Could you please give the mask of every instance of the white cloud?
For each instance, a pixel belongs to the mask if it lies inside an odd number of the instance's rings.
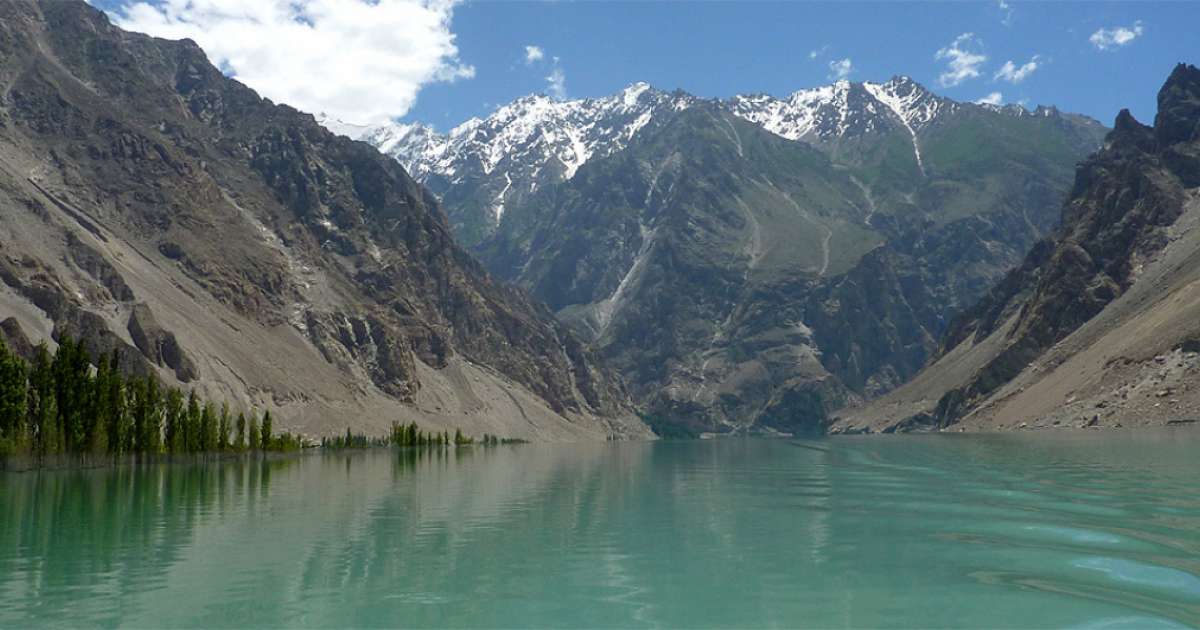
[[[525,53],[525,62],[527,66],[543,59],[545,55],[544,51],[541,47],[534,45],[528,45],[524,47]]]
[[[816,49],[814,49],[809,52],[809,59],[814,60],[820,57],[825,55],[829,48],[828,44]]]
[[[154,3],[140,1],[124,6],[112,16],[120,27],[170,39],[190,38],[198,43],[213,63],[268,98],[311,112],[325,112],[350,123],[378,123],[408,113],[422,87],[433,82],[449,82],[474,76],[474,68],[461,62],[450,27],[455,0],[165,0]]]
[[[1109,29],[1102,28],[1093,33],[1088,39],[1098,50],[1108,50],[1122,47],[1132,42],[1143,34],[1144,30],[1141,21],[1136,21],[1131,27],[1119,26]]]
[[[566,98],[567,94],[565,85],[566,81],[565,73],[557,64],[557,58],[555,59],[556,65],[549,75],[545,78],[548,84],[548,88],[550,95],[557,99],[561,100]]]
[[[1011,26],[1014,12],[1010,4],[1005,0],[998,0],[998,7],[1002,15],[1001,22],[1006,27]]]
[[[975,103],[997,106],[1001,105],[1003,101],[1003,97],[1001,92],[996,91],[989,94],[976,100]]]
[[[960,35],[947,46],[939,49],[935,55],[935,60],[947,60],[948,69],[939,75],[939,82],[942,87],[951,87],[956,86],[966,81],[980,76],[980,66],[988,60],[982,51],[982,42],[972,33],[968,32]]]
[[[837,60],[829,61],[829,78],[832,80],[845,80],[854,71],[850,57]]]
[[[1003,80],[1013,84],[1017,84],[1021,82],[1038,69],[1041,63],[1039,55],[1034,55],[1028,63],[1018,66],[1011,60],[1005,62],[999,70],[993,75],[993,80]]]

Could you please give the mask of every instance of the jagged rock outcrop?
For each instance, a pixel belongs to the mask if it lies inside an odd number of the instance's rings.
[[[904,424],[943,427],[959,423],[1011,426],[1036,422],[1052,415],[1047,404],[1077,410],[1086,389],[1101,399],[1141,374],[1133,368],[1154,358],[1160,366],[1171,351],[1192,352],[1183,349],[1194,336],[1200,310],[1183,298],[1195,289],[1194,274],[1200,270],[1194,235],[1200,170],[1200,100],[1200,69],[1182,64],[1174,69],[1158,96],[1159,111],[1152,128],[1137,122],[1126,109],[1120,112],[1102,149],[1079,166],[1072,190],[1062,210],[1062,225],[1053,235],[1034,246],[1021,265],[1007,275],[987,296],[957,319],[942,341],[938,359],[909,385],[866,409],[847,412],[838,428]],[[1126,406],[1099,400],[1110,423],[1138,421],[1117,412]],[[1076,382],[1070,393],[1055,400],[1045,399],[1053,382]]]
[[[131,310],[128,322],[128,331],[134,344],[146,358],[158,365],[172,369],[177,379],[181,382],[186,383],[195,380],[200,376],[193,360],[179,344],[173,332],[161,328],[147,304],[141,303],[135,305]]]
[[[193,41],[166,41],[120,30],[84,2],[17,0],[0,4],[0,148],[0,303],[36,341],[69,332],[84,338],[94,352],[114,350],[141,369],[206,390],[207,396],[272,408],[283,427],[315,434],[341,432],[348,426],[379,434],[394,420],[535,439],[594,439],[647,435],[619,380],[594,364],[592,356],[551,313],[522,293],[493,282],[480,265],[456,245],[436,199],[397,164],[368,145],[330,134],[309,115],[266,100],[213,67]]]
[[[0,337],[8,349],[29,363],[35,357],[36,347],[30,340],[21,326],[19,321],[14,317],[10,317],[0,322]]]

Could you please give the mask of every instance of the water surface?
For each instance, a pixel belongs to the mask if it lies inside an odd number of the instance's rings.
[[[1200,624],[1200,431],[1083,432],[985,436],[870,436],[807,441],[745,440],[471,448],[437,454],[380,450],[269,461],[233,461],[95,470],[0,474],[0,627],[98,625],[140,627],[306,626],[937,627],[1180,627]]]

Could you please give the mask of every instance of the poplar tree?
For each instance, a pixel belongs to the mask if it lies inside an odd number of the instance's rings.
[[[57,400],[55,393],[56,386],[52,362],[47,347],[44,343],[37,347],[29,376],[29,393],[27,414],[28,422],[34,443],[34,450],[39,456],[58,454],[61,444],[59,440]]]
[[[182,425],[184,421],[184,404],[182,395],[178,389],[172,388],[167,393],[165,408],[165,429],[167,450],[172,453],[180,453],[184,451],[184,429]]]
[[[58,415],[57,422],[57,430],[61,438],[61,452],[78,452],[83,450],[88,443],[85,420],[90,414],[90,363],[85,349],[65,334],[60,340],[60,346],[54,357],[52,367],[55,383],[55,395]]]
[[[204,452],[210,452],[216,450],[218,439],[218,420],[213,403],[209,402],[203,406],[201,414],[200,431],[199,451]]]
[[[229,450],[230,416],[228,402],[223,402],[222,405],[218,425],[217,449],[221,451],[225,451]]]
[[[4,452],[6,447],[13,452],[23,447],[27,409],[27,367],[24,361],[9,350],[2,340],[0,340],[0,452]]]
[[[257,450],[261,444],[261,439],[256,411],[252,411],[249,422],[249,437],[248,448],[251,450]]]
[[[145,406],[145,411],[142,419],[143,425],[139,435],[138,451],[144,453],[158,454],[162,449],[162,432],[165,413],[163,397],[157,379],[151,375],[144,380]]]
[[[135,378],[126,384],[127,412],[131,425],[130,432],[131,436],[128,451],[133,452],[143,452],[145,448],[143,441],[145,435],[148,410],[146,406],[147,400],[147,379]]]
[[[129,406],[128,386],[125,382],[120,372],[119,354],[114,350],[109,359],[109,372],[110,376],[107,385],[109,390],[108,397],[111,406],[110,411],[109,444],[113,453],[125,453],[134,451],[134,437]]]
[[[234,443],[235,450],[242,450],[246,448],[246,419],[243,412],[239,412],[236,424],[236,435]]]
[[[201,428],[202,414],[200,404],[194,389],[188,395],[187,407],[185,415],[185,432],[184,451],[189,453],[200,450],[201,442]]]
[[[85,426],[84,432],[87,436],[88,450],[95,455],[101,455],[108,452],[109,439],[112,422],[112,406],[108,384],[110,377],[110,367],[107,361],[100,361],[98,366],[96,376],[89,382],[88,395],[90,411],[83,419]]]
[[[262,425],[262,433],[261,437],[262,443],[262,450],[270,450],[272,443],[272,420],[270,411],[267,410],[264,415]]]

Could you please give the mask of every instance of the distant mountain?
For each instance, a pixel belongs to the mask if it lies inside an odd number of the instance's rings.
[[[619,380],[598,365],[579,339],[525,294],[496,283],[455,241],[434,196],[371,146],[331,134],[309,115],[270,102],[216,70],[192,41],[166,41],[120,30],[83,1],[9,0],[0,4],[0,321],[0,331],[16,349],[68,333],[84,338],[92,352],[121,350],[129,369],[157,374],[165,381],[202,389],[211,398],[271,409],[281,427],[317,435],[353,429],[381,435],[393,421],[416,421],[426,427],[549,440],[648,436]]]
[[[1003,106],[963,104],[935,95],[908,77],[896,77],[884,83],[842,81],[818,88],[798,91],[784,100],[767,95],[736,96],[726,101],[706,101],[682,92],[667,93],[638,82],[606,98],[558,101],[544,95],[526,96],[497,110],[485,119],[472,119],[442,135],[421,123],[359,126],[318,115],[318,120],[337,133],[368,142],[400,161],[416,179],[430,187],[444,201],[457,235],[471,247],[497,228],[505,211],[542,185],[570,179],[584,162],[620,151],[649,122],[704,102],[712,103],[779,136],[820,146],[848,162],[856,144],[874,145],[876,139],[901,129],[911,137],[913,159],[920,163],[920,144],[916,135],[964,108],[987,110],[1012,116],[1066,117],[1087,128],[1100,126],[1086,117],[1065,115],[1052,108],[1039,107],[1033,113],[1018,105]]]
[[[1200,255],[1200,69],[1180,63],[1158,93],[1158,112],[1152,128],[1137,122],[1126,109],[1119,114],[1100,151],[1080,165],[1058,229],[1031,249],[1026,258],[977,304],[961,314],[942,340],[938,359],[909,384],[869,406],[845,412],[833,428],[837,431],[931,430],[948,428],[995,429],[1065,426],[1105,426],[1194,422],[1200,415]]]
[[[485,119],[472,119],[442,135],[421,124],[394,124],[371,128],[358,128],[332,120],[328,126],[333,130],[370,143],[400,161],[413,176],[431,189],[444,203],[457,236],[468,245],[474,245],[494,231],[506,212],[540,187],[570,179],[585,162],[620,151],[653,117],[688,107],[696,98],[680,93],[672,95],[655,90],[645,83],[636,83],[610,98],[558,101],[544,95],[527,96],[501,108]]]
[[[1095,121],[1048,108],[995,107],[956,102],[933,94],[908,78],[898,77],[884,83],[840,83],[778,99],[761,95],[711,101],[638,84],[604,99],[559,102],[540,96],[522,98],[483,120],[472,120],[442,136],[420,126],[387,126],[360,135],[400,160],[443,201],[457,233],[494,274],[528,289],[579,331],[624,374],[637,399],[660,421],[687,430],[819,430],[832,409],[884,393],[914,374],[933,351],[950,318],[977,299],[1055,223],[1057,206],[1069,186],[1075,163],[1099,146],[1105,128]]]

